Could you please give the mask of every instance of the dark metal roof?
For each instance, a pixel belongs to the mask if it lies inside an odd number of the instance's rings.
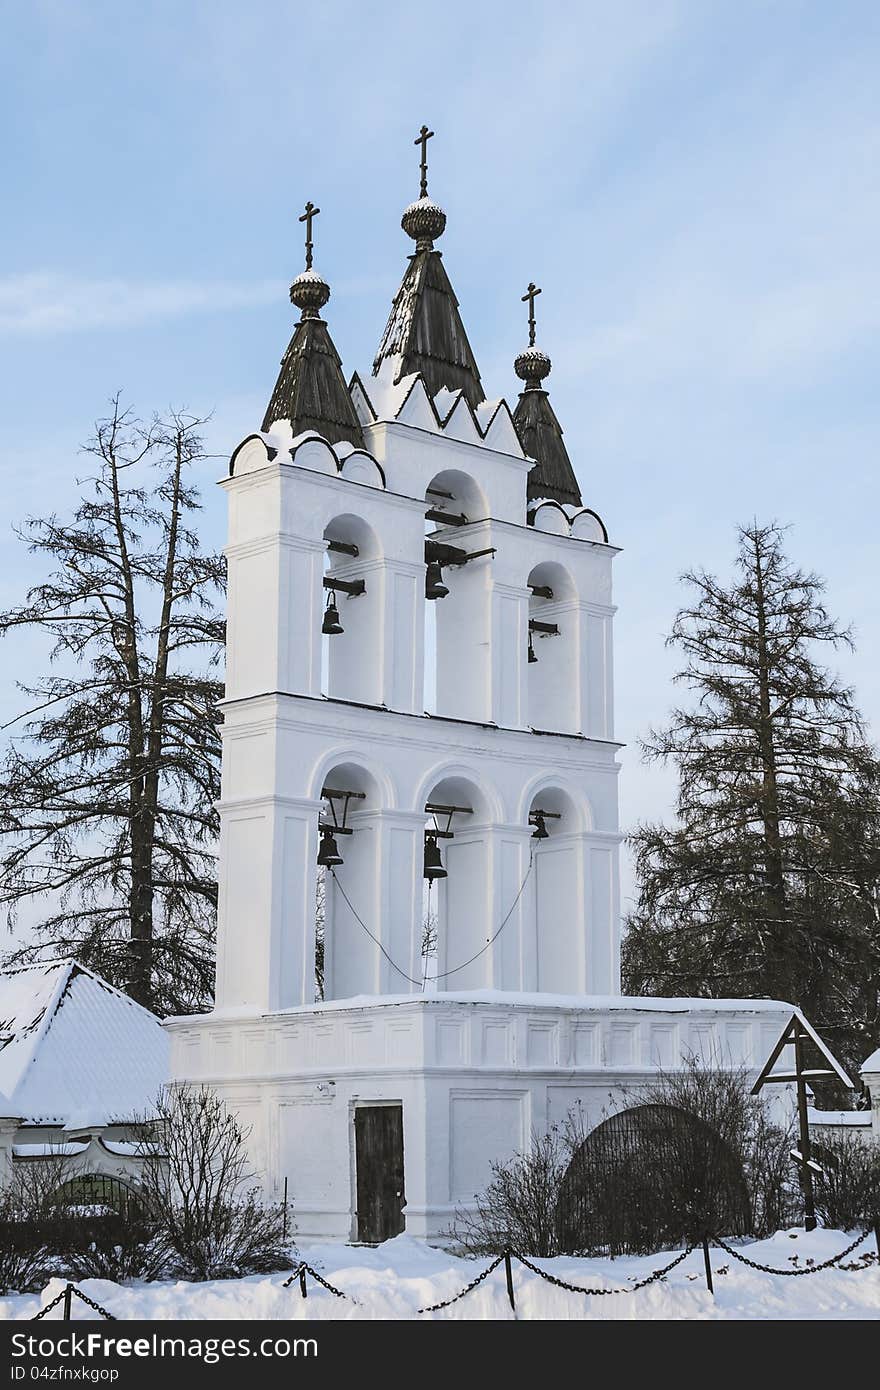
[[[531,386],[521,393],[512,418],[525,454],[537,462],[528,474],[527,487],[527,499],[552,498],[561,503],[582,506],[580,489],[563,440],[563,432],[544,388]]]
[[[281,369],[261,428],[266,432],[277,419],[289,420],[295,436],[309,430],[316,431],[333,444],[345,441],[363,448],[363,434],[341,368],[341,362],[324,320],[304,315],[298,324],[281,363]]]
[[[416,372],[420,373],[430,396],[445,388],[462,391],[473,409],[485,399],[479,371],[458,310],[458,302],[442,262],[441,252],[431,249],[420,249],[412,256],[392,308],[373,366],[373,376],[378,375],[382,362],[390,358],[400,358],[398,378]]]

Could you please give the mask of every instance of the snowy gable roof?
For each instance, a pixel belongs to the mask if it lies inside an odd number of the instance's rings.
[[[66,959],[0,973],[0,1113],[32,1123],[60,1123],[69,1126],[103,1125],[148,1110],[160,1086],[167,1080],[169,1063],[168,1038],[157,1017],[75,961]]]

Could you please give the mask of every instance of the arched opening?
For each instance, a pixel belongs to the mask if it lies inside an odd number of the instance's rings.
[[[425,798],[425,893],[423,903],[422,938],[423,979],[426,992],[453,991],[478,987],[488,981],[486,946],[490,913],[490,850],[487,828],[492,817],[488,798],[475,783],[460,775],[449,775],[436,782]]]
[[[534,568],[527,579],[530,591],[527,657],[528,722],[533,729],[557,732],[578,732],[579,650],[575,586],[567,570],[556,562],[544,562]]]
[[[364,993],[376,993],[379,987],[379,948],[368,932],[377,935],[380,907],[380,853],[378,816],[382,801],[374,776],[354,762],[341,762],[326,773],[321,790],[322,810],[320,814],[316,903],[315,998],[327,1000],[345,998]]]
[[[570,794],[556,787],[548,786],[535,793],[531,799],[528,818],[531,827],[534,868],[532,897],[532,925],[538,991],[551,993],[574,993],[587,988],[587,926],[584,896],[583,818]]]
[[[663,1104],[645,1104],[621,1111],[598,1126],[577,1149],[560,1186],[555,1216],[560,1251],[573,1254],[642,1254],[700,1240],[706,1232],[727,1235],[747,1235],[752,1227],[752,1213],[741,1161],[717,1131],[703,1119],[679,1107]]]
[[[488,516],[488,503],[484,492],[472,477],[456,470],[445,470],[435,476],[426,490],[425,541],[426,581],[425,622],[425,710],[453,717],[478,719],[484,717],[488,699],[490,626],[488,568],[480,563],[460,563],[465,555],[474,553],[474,546],[464,543],[458,534],[461,529]]]
[[[75,1214],[97,1217],[136,1215],[142,1206],[136,1188],[116,1177],[98,1173],[81,1172],[74,1175],[59,1186],[53,1194],[53,1204]]]
[[[327,549],[324,561],[324,609],[322,621],[322,693],[331,698],[351,700],[376,705],[381,701],[383,580],[381,565],[381,548],[376,534],[368,524],[354,515],[342,515],[333,519],[323,531]]]

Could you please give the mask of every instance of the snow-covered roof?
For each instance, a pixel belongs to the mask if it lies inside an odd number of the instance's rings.
[[[0,973],[0,1115],[15,1116],[29,1123],[64,1124],[68,1129],[104,1125],[148,1110],[161,1085],[168,1079],[169,1041],[157,1017],[74,960],[61,959]]]
[[[870,1111],[821,1111],[808,1106],[807,1113],[809,1124],[814,1126],[837,1127],[870,1127],[872,1123],[872,1117]]]

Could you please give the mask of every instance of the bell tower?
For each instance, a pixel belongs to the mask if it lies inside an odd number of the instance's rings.
[[[514,364],[524,388],[513,416],[503,400],[488,401],[439,249],[447,215],[427,195],[427,128],[422,128],[420,197],[403,212],[402,227],[415,244],[369,377],[346,385],[323,313],[331,289],[313,266],[314,204],[305,205],[306,266],[290,290],[301,313],[259,434],[252,435],[234,452],[226,485],[230,503],[228,676],[225,706],[217,1011],[286,1009],[316,1002],[316,893],[323,872],[323,1000],[470,989],[611,994],[619,992],[616,765],[612,718],[611,566],[615,551],[598,516],[585,507],[544,383],[552,363],[536,344],[535,284],[528,286],[529,342]],[[436,921],[436,950],[423,957],[425,911]]]
[[[600,517],[585,503],[547,389],[552,363],[538,342],[538,285],[527,287],[528,341],[513,363],[522,388],[514,410],[487,395],[439,248],[447,214],[428,196],[428,127],[418,134],[421,188],[400,221],[413,246],[371,369],[346,382],[325,317],[331,289],[314,265],[318,207],[304,207],[305,266],[290,288],[299,316],[261,427],[234,450],[229,467],[227,680],[224,709],[216,1003],[210,1015],[169,1020],[174,1080],[212,1086],[250,1129],[251,1159],[268,1198],[294,1197],[298,1238],[380,1240],[400,1232],[442,1241],[456,1207],[469,1207],[498,1162],[580,1106],[583,1119],[598,1122],[609,1102],[687,1053],[754,1068],[790,1017],[792,1007],[767,1001],[628,1000],[619,996],[617,749],[613,727],[611,568],[616,553]]]

